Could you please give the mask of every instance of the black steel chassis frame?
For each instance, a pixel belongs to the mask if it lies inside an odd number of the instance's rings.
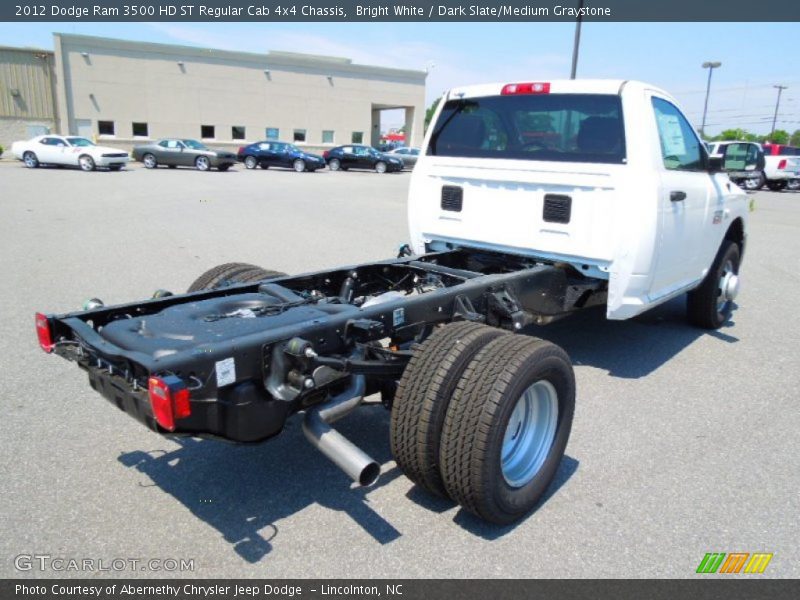
[[[203,348],[202,352],[159,357],[124,349],[109,342],[98,331],[106,324],[117,319],[157,313],[172,305],[218,297],[257,292],[263,283],[237,284],[217,289],[49,317],[57,355],[77,362],[89,375],[91,386],[113,403],[157,431],[147,399],[147,377],[158,374],[172,374],[182,378],[191,388],[192,416],[180,424],[178,431],[216,435],[236,441],[257,441],[278,433],[288,415],[324,401],[352,375],[364,375],[370,392],[382,390],[391,402],[391,384],[400,377],[415,343],[422,342],[436,325],[460,319],[481,322],[515,331],[533,323],[543,324],[606,300],[606,282],[584,277],[567,265],[547,264],[515,255],[460,249],[363,264],[294,276],[269,279],[269,285],[290,295],[315,290],[322,296],[339,296],[345,304],[354,297],[378,294],[406,283],[401,289],[410,290],[421,282],[437,282],[433,289],[361,308],[355,319],[352,309],[325,317],[227,340]],[[218,389],[212,380],[216,361],[234,356],[236,360],[237,385]],[[237,420],[220,414],[221,407],[240,407]],[[388,349],[377,342],[389,339]],[[224,421],[237,421],[229,426],[218,425]],[[259,419],[275,422],[258,424]]]

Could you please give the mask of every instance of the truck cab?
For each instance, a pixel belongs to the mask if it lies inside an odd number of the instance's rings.
[[[672,96],[656,87],[639,81],[605,80],[567,80],[486,84],[455,88],[445,93],[429,129],[410,184],[408,211],[412,248],[417,253],[458,248],[471,248],[521,255],[568,266],[587,277],[605,281],[608,287],[607,318],[624,320],[701,285],[726,239],[735,242],[743,252],[748,208],[746,194],[723,173],[719,162],[710,159],[704,144]]]

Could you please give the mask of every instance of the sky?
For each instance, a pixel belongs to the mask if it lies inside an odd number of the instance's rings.
[[[450,87],[486,82],[541,81],[569,77],[575,27],[573,23],[140,23],[69,23],[0,23],[0,45],[52,48],[52,32],[59,32],[263,53],[274,50],[347,57],[358,63],[429,71],[426,90],[428,104]],[[743,128],[758,134],[770,133],[777,96],[776,84],[789,86],[782,94],[776,128],[791,132],[800,129],[800,71],[795,54],[800,33],[800,23],[589,23],[583,23],[577,73],[579,78],[614,78],[643,80],[669,91],[675,97],[698,129],[701,125],[708,71],[700,67],[704,61],[720,61],[722,66],[714,70],[705,129],[711,136],[727,128]]]

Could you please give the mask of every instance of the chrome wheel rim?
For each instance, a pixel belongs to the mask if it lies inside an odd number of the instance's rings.
[[[197,168],[201,170],[207,170],[209,166],[209,162],[207,158],[205,157],[199,157],[197,160]]]
[[[504,480],[512,487],[522,487],[531,481],[542,467],[553,445],[557,426],[558,410],[558,393],[549,381],[541,380],[528,387],[518,400],[513,410],[504,434],[501,455],[501,467]]]
[[[385,173],[387,168],[385,163],[377,163],[375,169],[377,173]]]
[[[340,166],[340,164],[338,160],[331,160],[329,164],[329,168],[334,171],[335,171],[339,170]]]
[[[79,160],[81,169],[85,171],[89,171],[93,169],[93,164],[91,158],[87,157],[81,157]]]
[[[254,169],[257,165],[256,159],[253,157],[247,157],[245,160],[245,164],[246,168],[250,169]]]
[[[24,156],[24,162],[27,167],[32,168],[36,166],[36,160],[34,156],[29,153]]]
[[[303,172],[305,169],[305,163],[301,160],[297,159],[294,163],[294,170],[297,172]]]
[[[717,311],[721,314],[727,309],[727,305],[734,300],[738,293],[739,287],[739,278],[735,271],[732,260],[727,260],[724,265],[720,277],[717,292]]]
[[[156,164],[155,158],[151,155],[148,155],[144,157],[144,163],[146,167],[147,168],[154,168]]]

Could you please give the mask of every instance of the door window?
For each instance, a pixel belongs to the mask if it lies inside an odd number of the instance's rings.
[[[681,170],[696,171],[705,169],[704,151],[702,149],[702,144],[685,118],[675,106],[663,99],[654,97],[652,100],[659,136],[664,166],[669,170]]]

